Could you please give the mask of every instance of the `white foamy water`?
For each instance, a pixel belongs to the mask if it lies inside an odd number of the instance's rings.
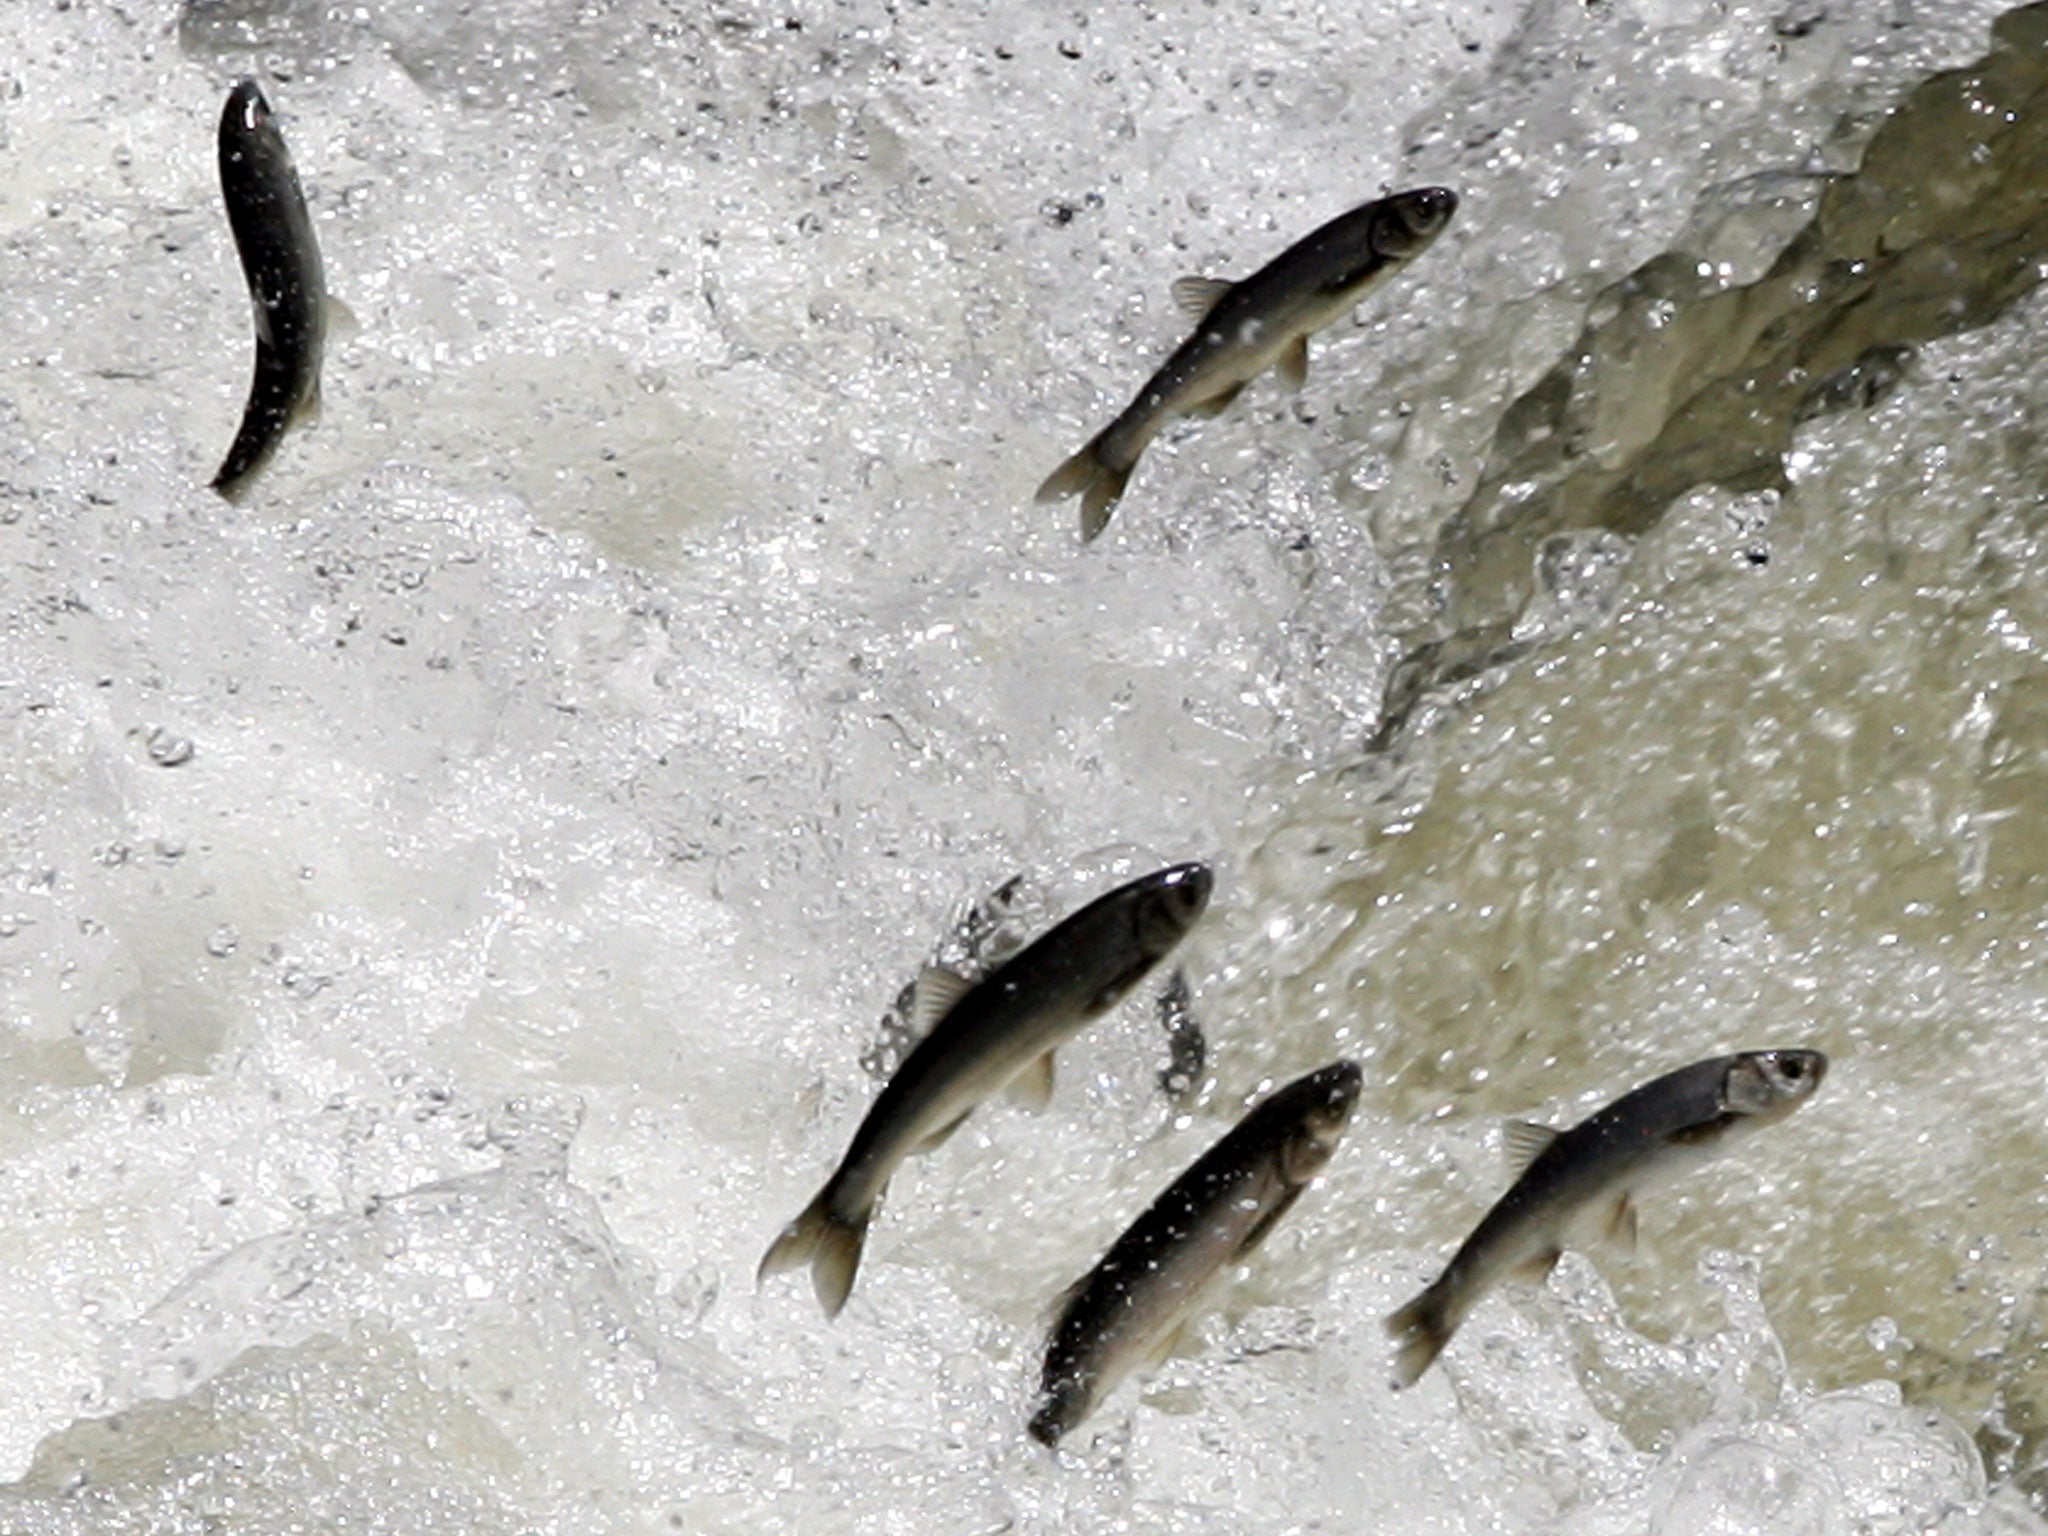
[[[2029,833],[2048,750],[2037,672],[2042,301],[1922,348],[1890,395],[1801,428],[1782,497],[1699,490],[1648,532],[1586,539],[1515,631],[1544,646],[1387,759],[1363,760],[1387,676],[1429,597],[1434,530],[1472,495],[1505,409],[1565,355],[1615,279],[1671,249],[1752,282],[1918,81],[1984,54],[2000,4],[1900,0],[1059,7],[153,1],[0,8],[0,1067],[1,1528],[12,1531],[1850,1533],[2040,1532],[2043,985],[2032,951],[2048,860]],[[1174,1110],[1149,993],[1067,1049],[1047,1113],[994,1104],[897,1178],[848,1311],[827,1326],[798,1277],[752,1286],[762,1248],[823,1180],[877,1087],[861,1065],[891,1001],[968,905],[1020,873],[1023,928],[1164,860],[1212,860],[1217,902],[1182,952],[1209,1050],[1199,1098]],[[1836,1064],[1815,1104],[1645,1210],[1642,1254],[1569,1256],[1547,1288],[1489,1300],[1416,1391],[1392,1394],[1381,1317],[1420,1286],[1500,1188],[1498,1117],[1576,1118],[1641,1079],[1715,1050],[1819,1044]],[[1268,1083],[1346,1053],[1369,1085],[1340,1156],[1184,1348],[1049,1455],[1021,1433],[1052,1298]],[[1183,271],[1241,272],[1357,200],[1434,181],[1465,199],[1449,234],[1313,351],[1304,393],[1260,382],[1229,413],[1156,444],[1099,545],[1030,495],[1181,334],[1166,288]],[[329,348],[324,409],[238,509],[205,491],[246,390],[250,324],[212,163],[219,103],[249,70],[262,76],[306,182],[343,321]]]

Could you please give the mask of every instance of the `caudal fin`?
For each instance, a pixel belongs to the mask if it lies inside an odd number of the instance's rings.
[[[857,1273],[870,1212],[864,1212],[856,1223],[834,1216],[827,1203],[827,1193],[822,1192],[770,1245],[757,1271],[757,1287],[769,1276],[805,1263],[810,1266],[814,1291],[828,1318],[837,1316],[848,1298]]]
[[[1398,1341],[1393,1384],[1397,1389],[1412,1386],[1428,1368],[1455,1332],[1457,1321],[1450,1313],[1446,1288],[1440,1283],[1431,1286],[1386,1319],[1386,1330]]]
[[[1036,494],[1036,501],[1043,503],[1058,501],[1077,494],[1082,495],[1081,530],[1084,542],[1092,541],[1106,528],[1112,510],[1123,492],[1131,471],[1131,465],[1119,470],[1107,465],[1100,456],[1101,437],[1099,435],[1067,460],[1046,479]]]

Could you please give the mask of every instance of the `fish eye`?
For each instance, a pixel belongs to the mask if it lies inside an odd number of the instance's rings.
[[[1445,188],[1427,188],[1415,194],[1411,209],[1413,224],[1422,232],[1432,232],[1442,228],[1450,219],[1458,205],[1456,195]]]
[[[1807,1066],[1803,1058],[1791,1057],[1780,1061],[1780,1071],[1789,1081],[1798,1082],[1806,1076]]]

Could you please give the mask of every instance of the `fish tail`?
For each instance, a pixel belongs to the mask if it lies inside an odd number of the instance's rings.
[[[1393,1385],[1397,1388],[1412,1386],[1440,1353],[1456,1330],[1458,1319],[1453,1314],[1449,1287],[1441,1279],[1387,1318],[1385,1327],[1397,1342]]]
[[[757,1286],[769,1276],[803,1264],[810,1265],[814,1290],[828,1318],[837,1316],[845,1304],[856,1277],[871,1209],[863,1212],[854,1220],[847,1220],[831,1210],[829,1185],[770,1245],[757,1271]]]
[[[267,465],[275,450],[275,437],[266,432],[254,416],[252,407],[251,417],[247,419],[211,481],[210,487],[231,503],[239,504],[246,498],[258,473]]]
[[[1035,494],[1039,503],[1058,501],[1078,494],[1082,496],[1081,529],[1083,541],[1092,541],[1107,527],[1111,511],[1122,494],[1133,466],[1117,468],[1104,460],[1101,451],[1103,435],[1099,434],[1050,475]]]
[[[272,460],[287,428],[301,419],[310,402],[317,411],[317,378],[309,390],[294,375],[293,369],[275,349],[259,343],[251,388],[237,433],[209,486],[233,504],[243,502],[258,476]]]

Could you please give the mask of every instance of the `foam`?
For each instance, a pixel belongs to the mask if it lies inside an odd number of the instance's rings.
[[[1954,1210],[1953,1190],[1988,1158],[2033,1165],[2022,1114],[2042,993],[1942,898],[1920,928],[1830,926],[1858,872],[1774,825],[1769,879],[1743,880],[1725,807],[1687,771],[1728,756],[1691,733],[1738,708],[1741,646],[1795,652],[1805,613],[1925,732],[1954,729],[2003,788],[1898,783],[1843,813],[1868,842],[1914,827],[2015,922],[2031,864],[1998,812],[2026,808],[2026,590],[2009,580],[1929,702],[1912,685],[1944,637],[1889,639],[1858,583],[1901,550],[1960,592],[1978,550],[1941,532],[1945,508],[1979,508],[1987,559],[2028,566],[2027,476],[2034,310],[1932,348],[1879,410],[1809,424],[1782,505],[1701,492],[1653,541],[1575,548],[1527,625],[1551,650],[1401,765],[1356,766],[1439,520],[1476,477],[1502,406],[1557,360],[1602,284],[1676,243],[1749,276],[1912,80],[1980,52],[1994,4],[1862,10],[1783,36],[1777,5],[1155,6],[1116,16],[993,7],[410,6],[6,9],[0,300],[15,345],[0,376],[0,1055],[20,1087],[0,1105],[0,1356],[13,1389],[0,1449],[9,1530],[1196,1531],[2037,1530],[2020,1457],[1963,1362],[1985,1350],[2014,1421],[2031,1393],[2025,1201]],[[1192,1108],[1156,1095],[1165,1044],[1143,998],[1068,1050],[1046,1115],[995,1104],[897,1180],[846,1316],[827,1328],[797,1282],[750,1290],[759,1251],[822,1180],[874,1090],[859,1057],[958,907],[1023,872],[1035,923],[1149,862],[1213,858],[1217,907],[1184,951],[1212,1070]],[[1390,1395],[1380,1325],[1498,1188],[1494,1114],[1578,1111],[1726,1035],[1804,1029],[1819,1015],[1840,1058],[1822,1102],[1647,1217],[1639,1269],[1569,1260],[1550,1292],[1492,1298],[1417,1391]],[[1117,1394],[1056,1459],[1021,1435],[1047,1302],[1262,1086],[1342,1051],[1375,1081],[1340,1157],[1185,1352]],[[1456,185],[1460,220],[1399,285],[1318,343],[1302,397],[1260,384],[1229,414],[1156,444],[1101,544],[1029,493],[1172,344],[1168,283],[1185,270],[1240,271],[1380,185]],[[247,306],[217,207],[210,134],[222,90],[246,68],[268,75],[343,301],[320,425],[291,439],[245,508],[203,492],[247,382]],[[1746,741],[1756,773],[1787,794],[1867,726],[1789,654],[1783,737]],[[1733,585],[1763,537],[1771,586]]]

